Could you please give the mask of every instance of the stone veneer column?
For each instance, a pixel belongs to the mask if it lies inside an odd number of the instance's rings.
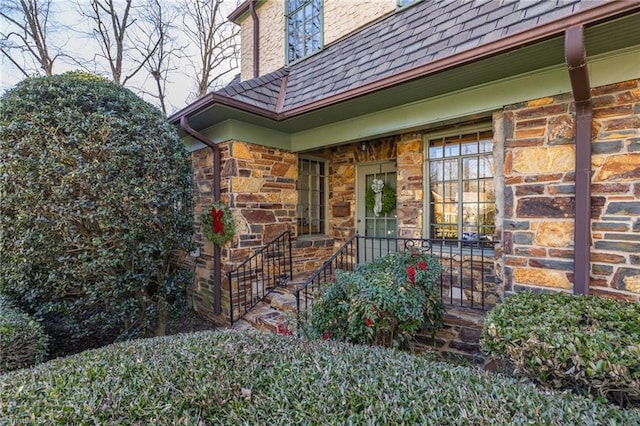
[[[195,311],[208,317],[221,325],[225,322],[224,317],[217,317],[213,314],[214,298],[214,282],[212,275],[214,267],[213,244],[206,240],[202,233],[200,222],[200,216],[213,202],[213,157],[212,150],[207,147],[191,153],[194,182],[193,196],[194,200],[194,212],[195,226],[193,238],[198,247],[199,256],[191,257],[194,274],[193,288],[187,290],[187,294]],[[223,299],[223,314],[225,311],[225,302]],[[228,310],[228,298],[226,304]]]
[[[592,161],[592,218],[591,293],[622,297],[637,301],[640,294],[640,80],[632,80],[592,89],[594,111],[593,132],[594,137]]]
[[[398,225],[398,236],[404,238],[422,238],[423,234],[423,176],[424,170],[422,148],[423,143],[421,134],[406,134],[401,136],[400,140],[397,144],[397,203]]]
[[[531,288],[573,291],[573,253],[575,138],[573,101],[569,93],[552,97],[538,99],[506,107],[504,113],[505,154],[504,159],[504,219],[502,224],[503,242],[504,277],[508,290]],[[591,293],[601,294],[637,300],[640,293],[640,212],[640,151],[640,91],[638,79],[593,89],[594,117],[593,125],[592,188],[592,218]]]
[[[230,206],[234,214],[236,225],[236,238],[232,247],[231,261],[244,260],[244,249],[263,245],[287,230],[294,230],[296,214],[297,196],[296,181],[298,173],[297,155],[286,151],[235,141],[231,141],[228,158],[223,169],[223,187],[228,193]],[[242,259],[238,259],[237,253],[241,253]]]

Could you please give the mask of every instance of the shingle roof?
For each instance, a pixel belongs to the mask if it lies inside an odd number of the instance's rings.
[[[271,73],[249,80],[242,82],[233,82],[216,93],[259,107],[270,110],[275,110],[277,101],[281,88],[283,78],[288,74],[288,70],[283,68]]]
[[[227,100],[258,108],[273,117],[286,116],[289,111],[319,105],[324,101],[351,92],[369,84],[388,81],[398,75],[465,52],[470,52],[517,34],[526,32],[560,19],[573,20],[575,14],[611,3],[606,0],[503,0],[496,1],[437,0],[424,0],[410,7],[395,12],[327,46],[321,51],[297,63],[260,77],[230,85],[202,99],[203,103]]]
[[[534,0],[475,2],[466,1],[437,0],[421,2],[412,7],[389,16],[385,19],[367,27],[301,63],[291,67],[283,111],[297,107],[311,100],[335,94],[388,76],[480,45],[573,13],[581,8],[595,6],[604,1],[591,1],[568,0],[564,1]]]

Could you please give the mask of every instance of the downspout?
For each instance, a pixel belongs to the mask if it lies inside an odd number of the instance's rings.
[[[253,77],[255,78],[259,76],[259,20],[255,8],[256,0],[251,0],[249,4],[250,13],[252,17],[253,23]]]
[[[221,158],[220,149],[217,144],[205,136],[195,130],[189,125],[187,116],[180,117],[180,125],[184,131],[199,141],[211,148],[213,155],[213,202],[220,200],[220,192],[221,169],[220,171]],[[214,244],[214,270],[213,274],[214,286],[214,314],[218,315],[222,312],[221,303],[221,287],[222,283],[221,276],[221,250],[219,244]]]
[[[565,32],[565,55],[575,103],[576,115],[576,135],[575,150],[576,154],[575,175],[575,216],[574,239],[574,294],[589,294],[591,233],[590,225],[591,203],[591,139],[592,105],[591,92],[587,68],[583,25],[568,28]]]

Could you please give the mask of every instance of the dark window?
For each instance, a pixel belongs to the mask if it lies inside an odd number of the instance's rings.
[[[326,208],[326,184],[325,165],[324,161],[300,158],[299,161],[299,171],[297,184],[298,194],[297,217],[298,231],[298,235],[325,234]]]
[[[286,5],[287,52],[287,62],[290,63],[314,53],[322,47],[322,0],[287,0]]]
[[[429,140],[427,165],[429,182],[429,230],[431,238],[477,241],[492,241],[494,232],[496,208],[495,204],[493,147],[492,132],[486,131]]]

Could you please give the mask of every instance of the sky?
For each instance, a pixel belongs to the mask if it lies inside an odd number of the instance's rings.
[[[89,71],[110,78],[110,72],[98,61],[93,61],[92,57],[99,51],[98,45],[86,34],[91,31],[89,25],[83,22],[77,10],[76,2],[67,0],[53,0],[52,8],[53,18],[61,24],[50,35],[50,43],[52,54],[56,46],[61,46],[64,51],[69,53],[73,58],[60,58],[55,61],[53,69],[55,75],[68,71],[83,69],[77,64],[73,64],[74,59],[86,58],[85,66]],[[193,80],[188,76],[189,70],[189,62],[183,58],[177,62],[178,71],[169,76],[167,95],[168,99],[167,108],[169,115],[184,107],[194,100],[192,93],[195,87]],[[4,55],[0,54],[0,95],[24,79],[24,76]],[[125,86],[133,91],[148,101],[157,105],[158,101],[143,93],[143,89],[154,90],[156,81],[143,69]],[[186,37],[179,29],[181,22],[179,17],[176,21],[177,28],[174,32],[180,45],[188,45]],[[227,16],[236,6],[236,0],[225,0],[224,6],[227,10],[223,16]],[[229,82],[239,70],[227,75],[223,82]],[[174,0],[160,0],[166,5]],[[192,50],[191,55],[197,54]],[[0,25],[4,25],[1,20]]]

